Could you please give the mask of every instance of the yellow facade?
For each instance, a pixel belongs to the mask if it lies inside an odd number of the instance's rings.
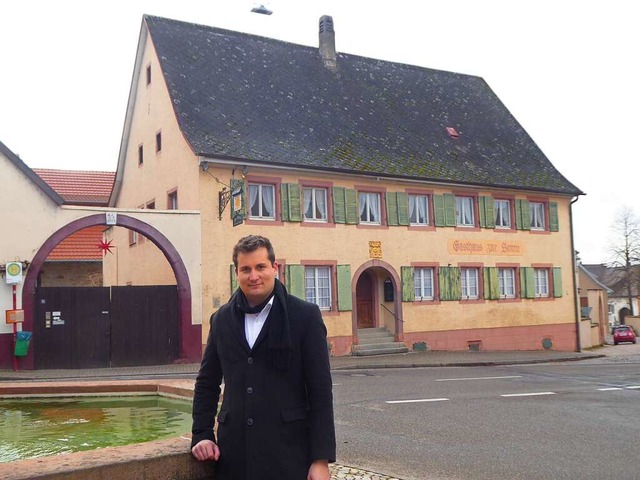
[[[274,245],[278,261],[287,265],[332,265],[332,281],[336,282],[335,265],[350,265],[352,292],[364,271],[372,275],[375,304],[373,308],[374,325],[384,327],[409,345],[423,341],[431,348],[464,349],[472,342],[481,342],[487,349],[541,349],[545,340],[551,340],[552,348],[571,350],[576,346],[576,303],[571,234],[570,197],[532,192],[435,184],[298,169],[269,167],[223,159],[199,158],[186,142],[179,128],[151,41],[147,39],[138,63],[140,68],[132,86],[130,121],[123,140],[126,150],[119,167],[121,186],[112,200],[118,208],[143,208],[153,201],[156,209],[166,208],[168,193],[177,191],[178,209],[200,210],[202,238],[197,242],[202,250],[202,301],[203,343],[208,335],[208,317],[229,298],[231,291],[230,267],[232,247],[242,235],[255,234],[267,236]],[[559,231],[541,233],[524,230],[502,231],[494,228],[372,226],[331,223],[323,224],[274,220],[247,220],[233,227],[230,203],[220,215],[219,192],[244,176],[245,183],[298,184],[318,184],[333,187],[379,192],[384,201],[384,193],[420,190],[435,195],[458,193],[477,197],[497,195],[515,200],[531,198],[557,204]],[[484,268],[506,265],[516,269],[535,266],[560,269],[563,295],[532,299],[458,301],[401,301],[401,268],[423,264],[438,267],[473,265],[482,274]],[[163,256],[148,241],[129,246],[128,231],[112,232],[119,250],[118,280],[109,276],[111,282],[141,284],[175,282]],[[334,354],[346,354],[357,341],[357,295],[353,293],[354,304],[350,310],[338,311],[335,307],[324,315]],[[396,298],[392,301],[384,301],[384,281],[391,280]],[[161,131],[162,151],[156,152],[156,136]],[[144,258],[144,270],[138,267],[140,258]],[[147,68],[150,68],[151,81],[147,84]],[[140,145],[144,155],[140,164]]]

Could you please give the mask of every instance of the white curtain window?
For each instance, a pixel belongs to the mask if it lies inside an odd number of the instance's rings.
[[[530,211],[531,229],[536,230],[545,230],[545,212],[544,203],[538,202],[530,202]]]
[[[323,188],[303,188],[304,214],[304,219],[308,221],[316,221],[327,222],[327,190]]]
[[[360,192],[359,197],[360,205],[359,203],[360,223],[381,224],[380,201],[380,197],[378,193],[370,193]]]
[[[275,190],[273,185],[261,184],[249,184],[249,191],[250,218],[269,219],[275,219],[275,202],[274,200]]]
[[[462,299],[478,299],[478,268],[461,268],[461,287]]]
[[[409,207],[410,225],[429,225],[428,210],[428,195],[409,195]]]
[[[331,310],[331,268],[327,266],[320,266],[318,267],[305,267],[305,292],[306,300],[319,306],[321,310]]]
[[[456,217],[458,226],[475,226],[474,215],[474,197],[456,197]]]
[[[549,297],[549,284],[548,269],[540,269],[536,268],[534,271],[534,275],[535,297]]]
[[[501,298],[515,298],[515,268],[499,268],[498,271],[499,289],[499,293]]]
[[[415,300],[433,300],[434,298],[433,280],[434,276],[433,268],[414,268]]]
[[[511,228],[510,200],[495,200],[495,224],[496,228]]]

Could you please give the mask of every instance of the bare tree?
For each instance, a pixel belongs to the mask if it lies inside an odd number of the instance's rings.
[[[639,278],[637,265],[640,263],[640,221],[631,207],[625,206],[618,213],[612,225],[612,229],[614,237],[610,246],[611,261],[609,266],[614,268],[620,273],[617,284],[624,288],[632,315],[634,315],[633,298],[633,292],[636,292]]]

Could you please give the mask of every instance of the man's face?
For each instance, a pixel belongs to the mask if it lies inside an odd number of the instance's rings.
[[[238,252],[236,274],[240,288],[245,295],[250,305],[254,306],[259,304],[265,300],[273,290],[277,271],[277,263],[271,264],[266,247],[262,247],[248,253]]]

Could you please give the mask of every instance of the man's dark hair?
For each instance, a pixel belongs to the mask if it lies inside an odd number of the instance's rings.
[[[258,249],[263,247],[267,249],[267,254],[272,266],[275,264],[275,253],[270,240],[265,237],[257,235],[248,235],[240,239],[234,247],[233,252],[233,262],[236,269],[238,265],[238,254],[241,253],[245,254],[250,253]]]

